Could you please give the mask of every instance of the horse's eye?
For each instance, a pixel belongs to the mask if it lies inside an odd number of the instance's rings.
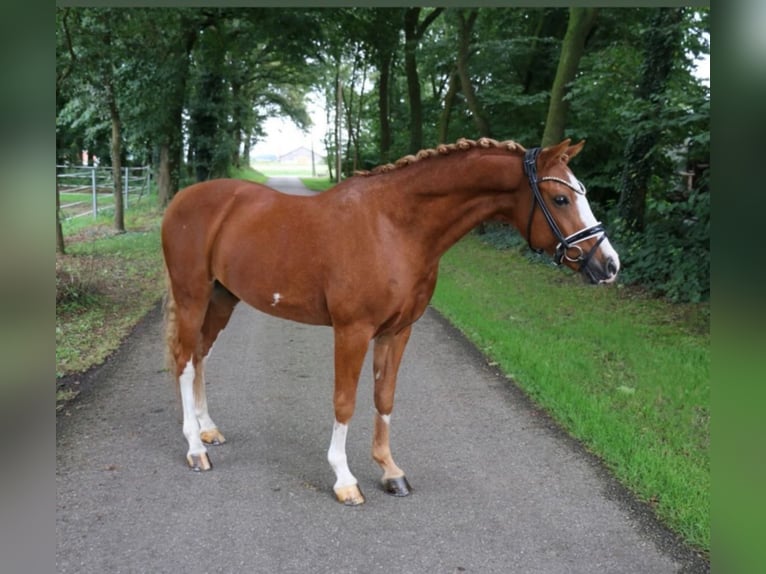
[[[554,197],[554,202],[557,206],[561,206],[568,205],[569,203],[569,198],[563,195],[559,195]]]

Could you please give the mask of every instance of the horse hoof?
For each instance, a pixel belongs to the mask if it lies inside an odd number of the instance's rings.
[[[411,492],[411,487],[404,475],[400,477],[387,479],[383,481],[383,486],[384,492],[393,496],[401,497],[408,496]]]
[[[187,461],[189,466],[192,471],[196,472],[207,471],[212,470],[212,463],[207,453],[202,453],[198,455],[187,455]]]
[[[226,440],[222,433],[216,428],[208,430],[202,431],[201,430],[200,435],[201,440],[206,444],[213,445],[219,445],[224,444]]]
[[[357,484],[336,488],[334,490],[337,500],[347,506],[357,506],[362,504],[366,501]]]

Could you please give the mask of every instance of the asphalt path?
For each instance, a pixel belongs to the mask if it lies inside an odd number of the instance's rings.
[[[380,472],[370,455],[373,416],[371,352],[364,368],[347,446],[350,465],[368,501],[356,509],[337,504],[332,493],[334,476],[325,458],[332,431],[332,330],[272,318],[240,303],[207,364],[209,410],[228,441],[210,449],[213,471],[194,474],[185,465],[186,442],[181,432],[181,408],[172,382],[164,371],[160,308],[149,313],[114,357],[82,378],[80,396],[57,416],[57,571],[63,573],[387,573],[494,573],[545,574],[706,572],[707,564],[655,521],[647,507],[635,501],[589,454],[525,399],[522,393],[431,308],[416,325],[402,364],[392,425],[392,446],[395,460],[406,472],[414,492],[407,498],[392,498],[378,487]],[[303,191],[294,179],[273,179],[270,185],[289,191]]]

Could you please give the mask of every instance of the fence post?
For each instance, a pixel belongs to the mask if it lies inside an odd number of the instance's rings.
[[[94,165],[91,169],[92,193],[92,205],[93,217],[96,218],[97,216],[97,201],[96,178],[96,170]]]
[[[125,166],[124,171],[124,206],[126,210],[128,207],[128,186],[129,168]]]

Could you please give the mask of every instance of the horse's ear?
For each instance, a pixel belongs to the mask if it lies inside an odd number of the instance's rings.
[[[572,139],[568,138],[561,142],[561,143],[543,148],[540,153],[540,165],[545,166],[561,158],[566,163],[567,159],[566,152]]]
[[[566,164],[576,155],[580,152],[585,143],[584,139],[574,145],[570,145],[572,139],[568,138],[558,144],[544,148],[541,153],[542,166],[554,161],[561,161]]]

